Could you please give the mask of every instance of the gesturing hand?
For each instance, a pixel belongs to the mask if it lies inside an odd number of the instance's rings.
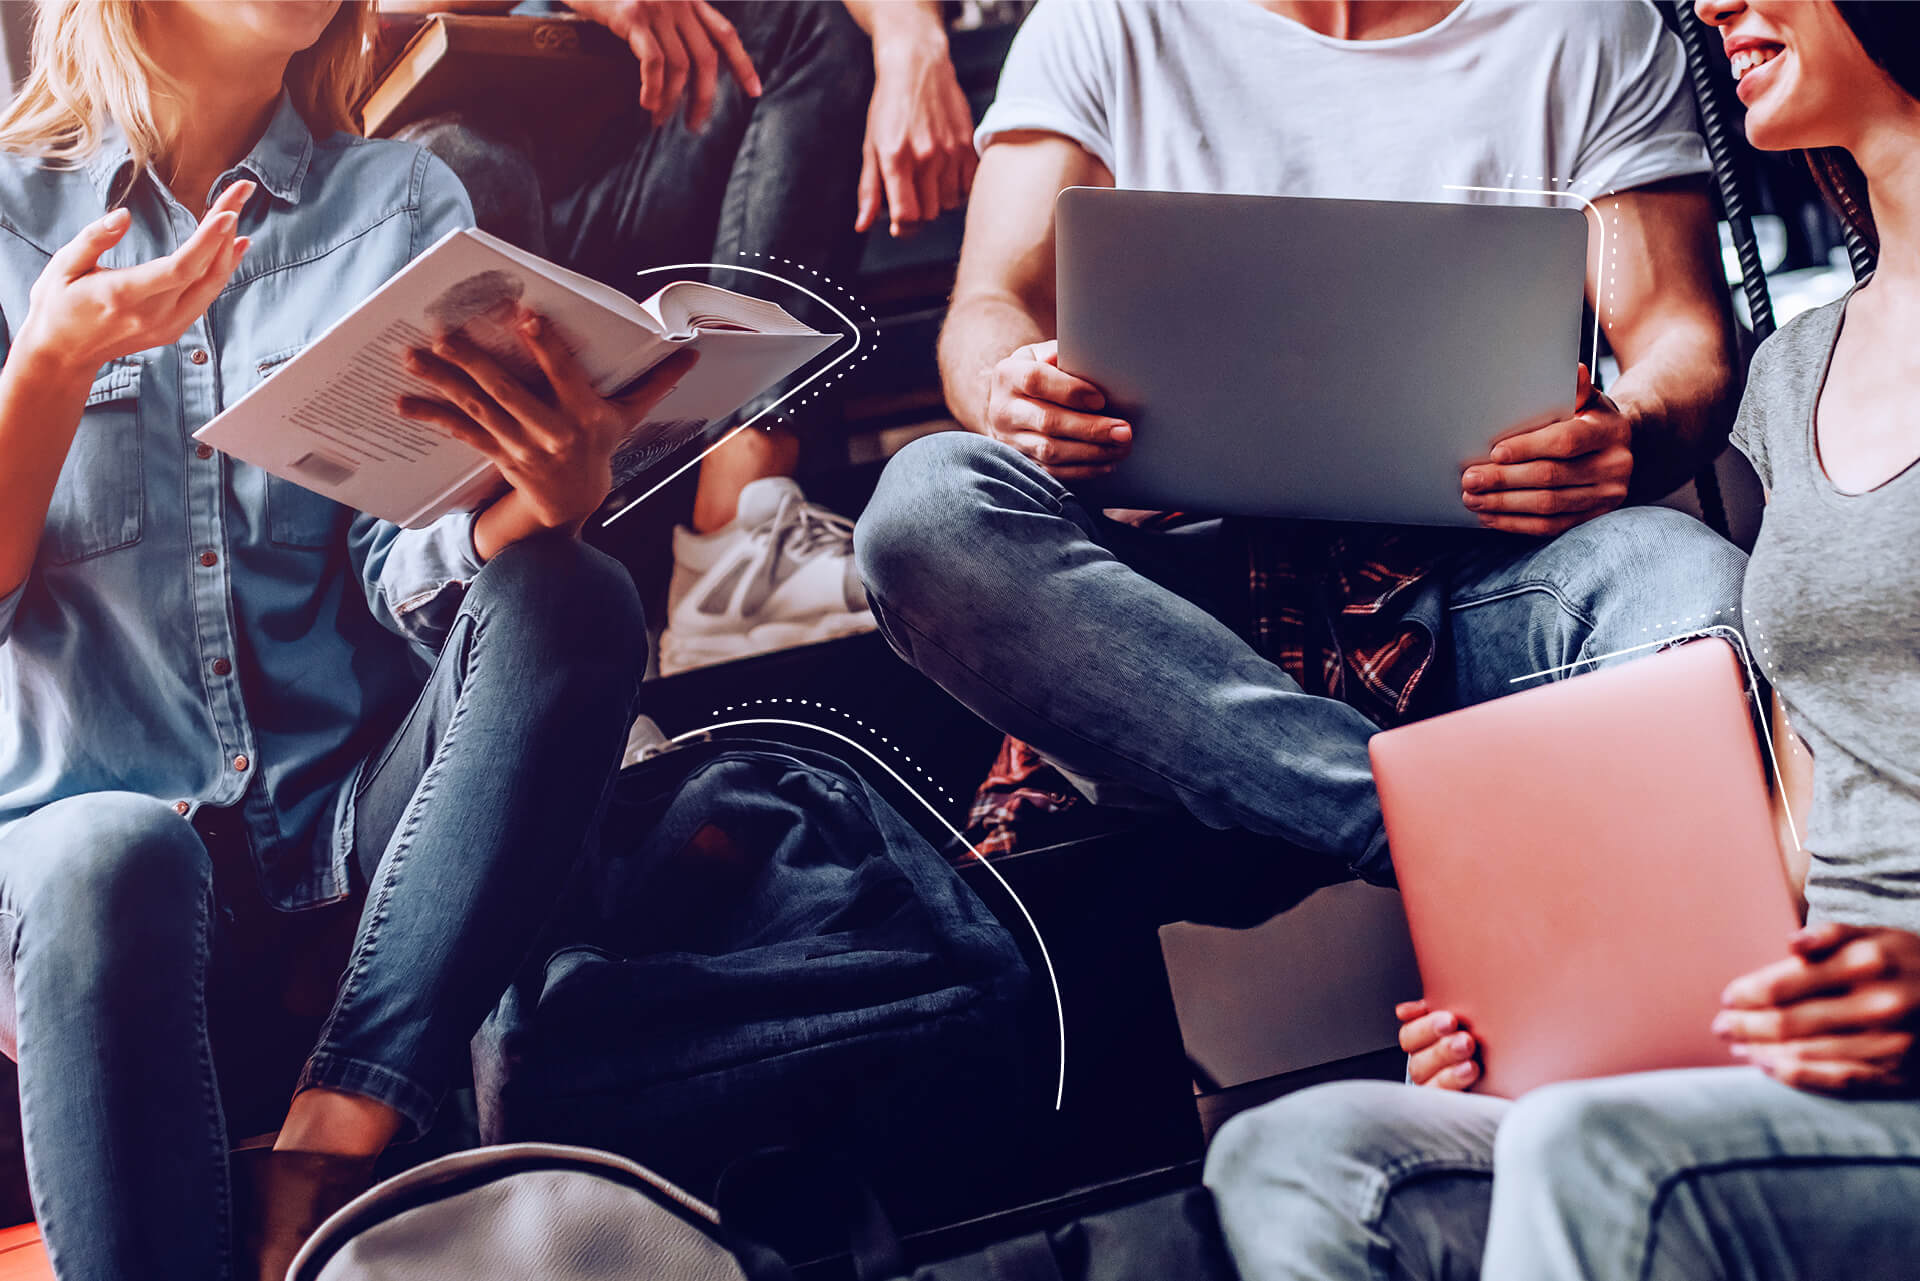
[[[1788,958],[1735,979],[1723,993],[1723,1009],[1713,1022],[1714,1032],[1730,1042],[1732,1052],[1790,1086],[1828,1093],[1911,1094],[1920,1083],[1920,1051],[1916,1051],[1916,1033],[1920,1031],[1920,936],[1891,928],[1865,928],[1828,922],[1803,928],[1790,938]]]
[[[1479,1080],[1478,1042],[1451,1011],[1433,1011],[1425,999],[1397,1004],[1395,1012],[1401,1023],[1398,1039],[1401,1048],[1409,1057],[1409,1075],[1414,1084],[1461,1091],[1469,1090]]]
[[[1634,465],[1631,422],[1608,397],[1593,388],[1587,366],[1581,363],[1577,375],[1576,412],[1572,417],[1507,438],[1493,446],[1490,463],[1472,465],[1462,475],[1463,502],[1487,528],[1533,535],[1555,535],[1624,504]]]
[[[558,335],[540,316],[522,310],[513,328],[548,384],[538,389],[527,386],[461,333],[438,338],[431,351],[410,351],[408,366],[445,398],[402,396],[398,408],[403,417],[432,424],[476,449],[497,467],[532,517],[547,529],[575,529],[601,505],[612,487],[611,455],[632,428],[675,387],[694,362],[695,353],[682,349],[653,369],[637,387],[615,400],[600,396]]]
[[[626,42],[637,60],[640,78],[639,106],[649,111],[656,129],[670,121],[684,96],[687,102],[687,126],[698,132],[711,118],[722,61],[750,98],[761,96],[761,80],[732,23],[704,0],[569,0],[570,7],[608,28]]]
[[[875,223],[884,204],[890,214],[890,234],[898,237],[962,204],[970,188],[977,162],[972,143],[972,112],[943,41],[908,40],[883,46],[876,40],[875,83],[868,114],[855,229],[864,233]]]
[[[52,256],[31,289],[29,310],[15,339],[15,346],[34,353],[71,380],[91,379],[102,363],[149,348],[173,344],[202,315],[227,283],[249,245],[248,238],[236,236],[238,212],[256,188],[251,181],[234,182],[209,209],[192,235],[175,252],[150,262],[123,268],[101,268],[98,260],[124,237],[131,220],[127,209],[116,210],[88,226]]]
[[[1058,368],[1057,342],[1048,341],[1019,348],[999,362],[992,372],[986,418],[990,436],[1015,448],[1059,479],[1077,479],[1105,474],[1130,451],[1132,429],[1126,422],[1097,413],[1106,403],[1101,389]]]

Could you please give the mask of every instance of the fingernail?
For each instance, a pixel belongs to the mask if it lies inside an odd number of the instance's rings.
[[[1114,425],[1109,432],[1109,438],[1114,441],[1123,442],[1131,439],[1131,429],[1129,425],[1123,423]]]
[[[1496,447],[1491,453],[1492,460],[1496,463],[1503,463],[1507,462],[1510,456],[1510,451],[1503,447]]]
[[[1477,494],[1463,491],[1462,496],[1462,500],[1464,505],[1471,509],[1478,510],[1483,504],[1483,499]]]
[[[1717,1036],[1724,1037],[1729,1036],[1735,1025],[1735,1021],[1732,1015],[1722,1011],[1714,1017],[1711,1026],[1712,1033]]]
[[[1455,1051],[1463,1053],[1469,1051],[1472,1047],[1472,1037],[1463,1031],[1452,1036],[1448,1040],[1448,1047]]]
[[[1483,484],[1486,475],[1478,469],[1469,469],[1462,476],[1462,485],[1468,488],[1476,488]]]
[[[520,326],[523,332],[531,336],[539,333],[541,329],[541,323],[539,317],[531,312],[527,312],[520,318]]]
[[[1749,1060],[1753,1057],[1750,1048],[1744,1044],[1738,1042],[1727,1045],[1727,1051],[1731,1057],[1745,1061]]]
[[[130,221],[130,211],[125,208],[118,208],[108,213],[102,220],[102,224],[109,229],[115,229]]]
[[[1442,1012],[1436,1016],[1435,1023],[1437,1030],[1443,1035],[1453,1032],[1457,1026],[1457,1018],[1450,1012]]]

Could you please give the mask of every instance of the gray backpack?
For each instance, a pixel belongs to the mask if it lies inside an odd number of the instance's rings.
[[[569,1146],[528,1143],[475,1149],[431,1161],[378,1185],[331,1216],[305,1245],[290,1268],[289,1281],[465,1281],[485,1277],[543,1281],[790,1281],[789,1268],[771,1252],[728,1234],[714,1209],[639,1165],[610,1153]]]

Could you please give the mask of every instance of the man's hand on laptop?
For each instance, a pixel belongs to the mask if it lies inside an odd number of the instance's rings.
[[[1400,1021],[1399,1044],[1409,1059],[1409,1076],[1414,1084],[1461,1091],[1469,1090],[1479,1078],[1478,1046],[1473,1034],[1462,1027],[1456,1015],[1449,1011],[1430,1009],[1425,999],[1397,1004],[1395,1012]]]
[[[1101,414],[1106,401],[1099,387],[1059,369],[1056,342],[1047,341],[1018,348],[994,366],[985,420],[991,437],[1011,446],[1060,480],[1079,480],[1106,474],[1130,451],[1131,427],[1124,421]]]
[[[1572,417],[1504,439],[1491,450],[1492,462],[1472,465],[1462,475],[1463,502],[1487,528],[1530,535],[1555,535],[1624,504],[1634,465],[1631,422],[1607,396],[1593,388],[1585,363],[1578,370],[1577,411]]]
[[[1920,1081],[1920,936],[1892,928],[1869,928],[1826,922],[1800,929],[1790,940],[1788,958],[1735,979],[1723,993],[1723,1009],[1714,1019],[1713,1031],[1729,1042],[1731,1052],[1789,1086],[1823,1093],[1913,1095]]]

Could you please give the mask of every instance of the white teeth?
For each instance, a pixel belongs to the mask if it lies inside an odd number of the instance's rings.
[[[1733,77],[1737,81],[1758,67],[1773,59],[1782,51],[1778,47],[1772,48],[1752,48],[1740,51],[1730,57],[1730,67]]]

